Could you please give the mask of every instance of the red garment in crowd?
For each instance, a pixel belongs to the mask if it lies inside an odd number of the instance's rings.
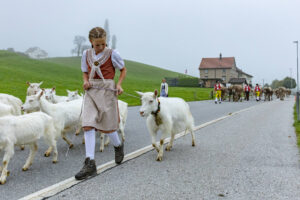
[[[221,84],[219,83],[220,84],[215,84],[214,89],[216,91],[221,90]]]
[[[256,86],[255,88],[255,92],[260,91],[261,90],[259,86]]]
[[[244,89],[245,92],[250,92],[251,90],[250,86],[248,86],[246,85]]]

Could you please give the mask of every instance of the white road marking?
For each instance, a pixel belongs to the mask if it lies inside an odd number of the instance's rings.
[[[19,200],[41,200],[41,199],[53,196],[60,192],[73,186],[81,182],[82,181],[78,181],[73,177],[72,177],[53,185],[33,193],[22,198]],[[202,124],[195,127],[194,130],[195,131],[227,118],[240,113],[251,109],[257,105],[235,112],[229,114]],[[124,158],[123,162],[125,162],[135,158],[150,151],[154,149],[155,148],[151,145],[147,145],[149,146],[144,147],[133,152],[125,155]],[[99,174],[103,172],[116,166],[115,161],[113,160],[111,161],[101,165],[97,166],[97,174]],[[187,134],[183,131],[177,134],[176,133],[175,139],[177,139]],[[164,143],[165,144],[169,142],[170,138],[167,138]]]

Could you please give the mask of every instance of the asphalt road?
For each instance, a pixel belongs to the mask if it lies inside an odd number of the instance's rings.
[[[240,200],[278,200],[286,199],[295,200],[300,199],[300,185],[299,152],[296,143],[296,138],[293,127],[292,108],[295,102],[291,98],[287,101],[275,101],[258,105],[251,109],[240,113],[199,130],[196,134],[196,147],[191,147],[190,134],[175,141],[173,150],[164,154],[163,162],[155,162],[156,152],[152,151],[103,173],[92,179],[83,182],[51,198],[51,200],[62,199],[128,199],[132,200],[149,199],[193,199],[198,200],[202,199],[209,200],[221,199]]]
[[[1,199],[17,199],[37,191],[71,177],[81,169],[85,154],[84,147],[81,143],[82,139],[82,135],[74,137],[71,133],[68,137],[74,142],[74,148],[70,150],[66,157],[67,147],[65,142],[60,139],[58,143],[59,161],[57,164],[52,164],[51,159],[43,157],[43,154],[47,147],[42,140],[39,143],[39,149],[33,164],[29,170],[25,172],[22,172],[22,167],[28,155],[28,147],[25,151],[21,151],[16,147],[15,155],[11,160],[8,167],[11,173],[5,185],[0,185],[0,193]],[[216,105],[211,101],[203,101],[199,102],[190,102],[189,104],[193,115],[195,119],[195,126],[203,123],[242,109],[252,106],[262,104],[267,104],[269,103],[254,102],[256,101],[234,103],[226,102]],[[145,119],[140,117],[138,113],[139,107],[129,107],[128,118],[126,125],[125,132],[126,136],[125,149],[126,154],[148,145],[151,144],[151,140],[146,128]],[[114,151],[112,146],[106,147],[103,153],[99,153],[99,137],[98,135],[96,150],[96,162],[98,166],[114,159]],[[3,156],[3,152],[0,153],[1,159]],[[224,127],[222,128],[226,130],[230,128]],[[199,142],[205,139],[198,139]],[[125,165],[119,167],[123,168]]]

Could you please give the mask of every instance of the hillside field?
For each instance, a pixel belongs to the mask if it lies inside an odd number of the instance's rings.
[[[23,102],[25,99],[27,86],[26,81],[33,82],[39,82],[43,81],[42,88],[50,88],[55,86],[57,95],[67,95],[66,89],[73,90],[78,90],[79,92],[83,92],[82,85],[82,73],[80,67],[80,57],[65,57],[51,58],[39,60],[31,59],[18,54],[6,51],[0,51],[0,93],[7,93],[19,97]],[[183,74],[144,64],[132,61],[125,60],[125,65],[127,69],[127,75],[122,85],[125,92],[130,95],[137,96],[136,91],[140,91],[145,92],[150,91],[159,90],[161,79],[165,77],[174,77],[183,76]],[[196,101],[209,99],[211,89],[207,88],[169,87],[169,97],[180,97],[188,101]],[[124,94],[118,98],[125,101],[130,105],[140,105],[140,100],[137,98]],[[117,72],[116,81],[120,73]]]

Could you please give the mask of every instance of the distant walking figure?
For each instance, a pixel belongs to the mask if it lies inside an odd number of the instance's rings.
[[[218,80],[214,87],[215,92],[216,90],[216,95],[215,104],[217,104],[218,100],[220,104],[221,102],[221,85],[219,81]]]
[[[160,97],[168,97],[168,84],[167,84],[165,79],[162,79],[162,81],[160,89]]]
[[[251,90],[250,86],[247,84],[246,84],[244,89],[245,95],[246,100],[249,101],[249,94]]]
[[[256,101],[259,101],[260,99],[260,90],[261,90],[258,84],[256,84],[255,91],[254,89],[256,96]]]

